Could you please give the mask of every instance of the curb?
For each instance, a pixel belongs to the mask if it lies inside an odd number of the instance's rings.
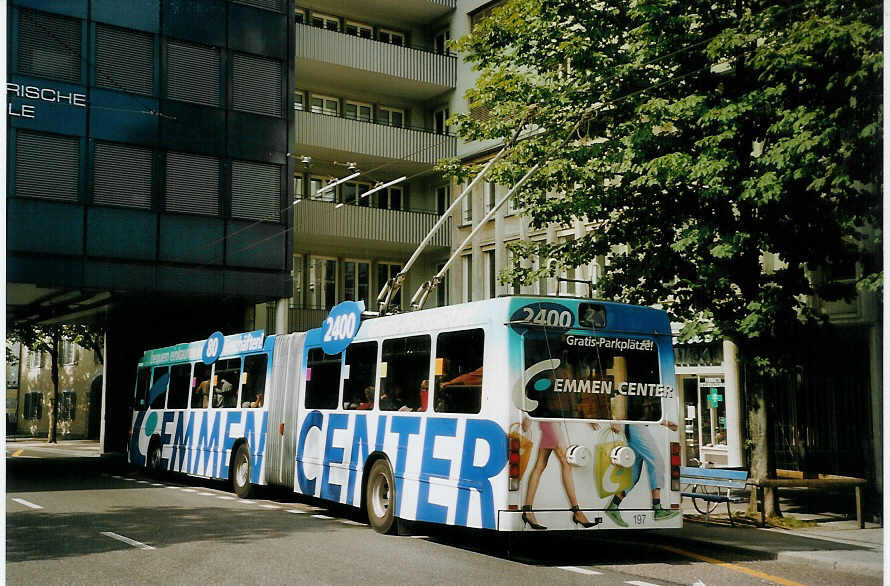
[[[869,577],[883,578],[883,560],[876,562],[836,559],[832,559],[825,554],[831,553],[823,550],[814,551],[780,551],[776,553],[776,559],[780,561],[797,564],[804,564],[810,567],[815,567]]]

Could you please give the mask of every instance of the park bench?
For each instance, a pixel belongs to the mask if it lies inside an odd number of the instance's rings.
[[[706,516],[706,521],[709,521],[709,514],[721,503],[725,502],[727,506],[727,511],[731,525],[734,525],[729,503],[743,502],[748,499],[744,496],[735,496],[731,494],[732,489],[743,490],[747,486],[748,470],[712,468],[680,467],[680,485],[687,485],[692,490],[681,492],[682,496],[692,498],[695,508]]]
[[[833,475],[818,474],[811,476],[807,476],[802,472],[778,470],[777,474],[778,478],[769,478],[751,483],[757,487],[757,493],[761,514],[761,526],[765,526],[764,495],[764,489],[768,487],[780,488],[785,487],[796,487],[817,488],[854,487],[857,522],[859,528],[865,528],[862,507],[862,488],[867,481],[861,478]]]

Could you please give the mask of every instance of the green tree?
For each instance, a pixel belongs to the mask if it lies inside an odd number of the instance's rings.
[[[745,389],[752,435],[751,475],[762,479],[772,468],[764,385],[749,382],[776,375],[796,364],[795,342],[826,320],[808,300],[852,298],[858,286],[879,287],[882,97],[881,4],[873,1],[625,0],[511,0],[454,45],[478,70],[478,82],[467,93],[474,114],[455,115],[452,121],[464,140],[507,139],[528,115],[530,131],[490,173],[491,180],[510,185],[535,163],[544,164],[516,196],[534,228],[584,219],[595,227],[582,238],[566,242],[523,242],[516,257],[538,255],[556,260],[536,272],[580,265],[606,255],[609,269],[597,288],[601,297],[648,305],[659,304],[686,325],[680,335],[689,338],[706,329],[735,342],[751,376]],[[859,264],[863,278],[852,284],[833,277]],[[515,265],[504,281],[518,277],[530,282],[539,275]],[[767,513],[778,513],[773,494],[767,494]],[[778,259],[777,268],[765,271],[763,258]]]
[[[53,389],[49,419],[48,443],[57,443],[57,430],[59,395],[59,364],[62,342],[74,343],[96,353],[99,362],[103,362],[104,336],[104,329],[91,324],[76,324],[55,323],[45,325],[7,324],[7,360],[10,354],[9,347],[17,342],[34,351],[45,352],[50,358]]]

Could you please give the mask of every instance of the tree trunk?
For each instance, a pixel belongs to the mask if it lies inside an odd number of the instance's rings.
[[[49,418],[48,443],[57,443],[57,431],[59,382],[59,363],[60,337],[57,335],[53,337],[53,350],[50,354],[51,360],[51,378],[53,385],[53,390],[51,406]]]
[[[759,376],[746,377],[746,394],[751,453],[749,476],[752,483],[766,478],[775,477],[775,462],[770,430],[770,414],[766,399],[766,391],[763,379]],[[767,517],[776,516],[781,516],[775,487],[764,488],[764,510]],[[754,515],[758,514],[758,505],[757,490],[751,492],[748,507],[748,513]]]

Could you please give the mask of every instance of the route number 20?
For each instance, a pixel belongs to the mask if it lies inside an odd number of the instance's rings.
[[[526,307],[521,309],[525,314],[522,319],[523,322],[532,323],[537,325],[553,327],[570,328],[573,323],[573,316],[570,310],[560,311],[553,309],[541,309],[536,313],[532,308]]]
[[[327,342],[343,340],[352,338],[355,334],[356,320],[356,315],[352,313],[339,314],[336,318],[326,317],[327,328],[323,340]]]

